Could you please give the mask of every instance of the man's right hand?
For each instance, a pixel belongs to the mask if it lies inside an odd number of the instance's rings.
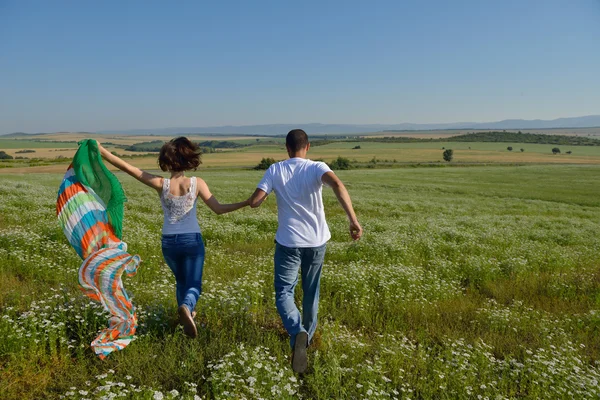
[[[359,221],[351,221],[349,227],[350,234],[353,240],[357,240],[362,236],[363,232],[363,230],[361,226],[358,222]]]

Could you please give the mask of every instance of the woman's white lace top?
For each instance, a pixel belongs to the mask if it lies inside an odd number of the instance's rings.
[[[164,178],[162,192],[160,197],[164,215],[163,227],[162,234],[197,233],[201,231],[197,220],[196,209],[197,198],[196,194],[197,190],[196,177],[190,177],[190,186],[187,193],[181,196],[176,196],[170,193],[170,179]]]

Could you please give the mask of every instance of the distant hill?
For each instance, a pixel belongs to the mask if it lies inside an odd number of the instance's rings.
[[[3,138],[20,137],[25,136],[29,137],[34,136],[41,136],[55,134],[71,134],[69,133],[85,134],[92,135],[97,132],[91,132],[80,131],[76,132],[43,132],[35,133],[17,132],[0,135]]]
[[[31,133],[19,132],[16,132],[12,133],[1,135],[4,138],[17,137],[26,135],[29,136],[36,136],[45,135],[48,133]]]
[[[107,130],[95,132],[96,133],[127,135],[164,135],[187,134],[202,134],[225,135],[229,134],[252,135],[284,135],[290,130],[296,128],[304,129],[310,134],[357,134],[371,132],[384,132],[467,129],[472,130],[541,129],[600,127],[600,115],[591,115],[578,117],[562,118],[551,120],[532,120],[510,119],[494,122],[469,122],[426,124],[403,123],[397,124],[332,124],[310,123],[231,126],[201,127],[180,127],[116,130]]]
[[[565,118],[560,118],[552,120],[523,120],[513,119],[494,122],[477,123],[473,122],[426,124],[403,123],[399,124],[332,124],[310,123],[231,126],[205,127],[180,127],[153,129],[144,129],[101,131],[97,133],[134,135],[147,134],[163,135],[200,133],[205,134],[233,134],[256,135],[285,135],[290,129],[300,128],[306,130],[310,134],[355,134],[368,132],[391,131],[445,130],[456,129],[539,129],[568,128],[600,127],[600,115]]]

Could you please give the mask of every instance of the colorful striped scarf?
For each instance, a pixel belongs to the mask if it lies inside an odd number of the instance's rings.
[[[79,270],[79,283],[84,294],[94,300],[100,302],[111,315],[108,326],[91,344],[92,349],[102,359],[115,350],[120,350],[127,346],[133,338],[137,327],[137,319],[135,308],[129,299],[120,278],[125,271],[129,277],[135,275],[140,258],[127,253],[127,245],[121,241],[121,227],[125,197],[121,186],[116,177],[102,163],[96,140],[85,140],[81,145],[66,173],[58,192],[57,207],[58,220],[69,242],[84,261]]]

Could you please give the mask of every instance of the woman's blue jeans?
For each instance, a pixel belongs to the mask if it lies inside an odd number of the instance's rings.
[[[165,261],[172,271],[175,276],[176,282],[176,294],[178,306],[185,305],[190,311],[194,310],[198,299],[201,293],[203,267],[205,255],[205,249],[201,233],[185,233],[183,234],[170,234],[162,236],[162,250]]]

